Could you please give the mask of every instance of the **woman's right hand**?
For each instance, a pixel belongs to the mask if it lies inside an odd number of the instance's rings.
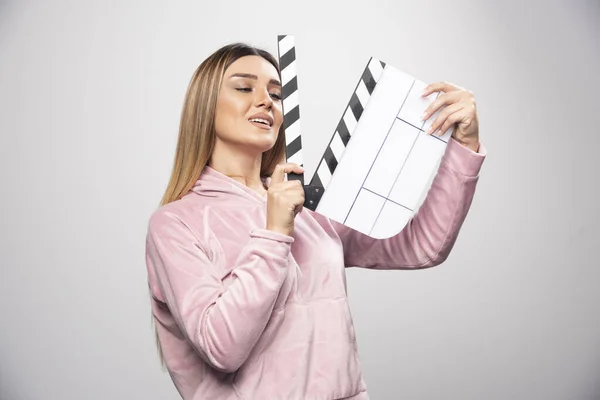
[[[284,181],[285,174],[293,172],[299,174],[304,172],[303,168],[296,164],[292,163],[284,163],[276,166],[271,178],[270,184],[267,194],[267,216],[266,229],[269,230],[291,236],[294,229],[294,221],[296,214],[302,211],[305,198],[302,185],[299,180]]]

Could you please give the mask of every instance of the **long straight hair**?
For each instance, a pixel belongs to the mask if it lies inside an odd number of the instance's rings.
[[[218,97],[224,73],[230,65],[238,59],[245,56],[260,56],[274,66],[281,81],[281,72],[276,58],[267,51],[242,43],[234,43],[222,47],[217,50],[201,63],[194,73],[188,86],[180,119],[179,131],[173,167],[168,185],[160,202],[162,206],[182,198],[193,186],[210,159],[215,143],[215,116]],[[285,141],[284,128],[282,123],[275,143],[273,147],[262,154],[261,167],[260,171],[261,177],[270,177],[278,163],[285,162]],[[155,325],[156,343],[161,362],[164,368],[165,363],[157,329]],[[151,320],[156,323],[153,315]]]

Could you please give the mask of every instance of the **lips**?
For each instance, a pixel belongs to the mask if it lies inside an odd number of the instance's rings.
[[[250,121],[249,121],[251,124],[260,129],[266,130],[270,130],[272,128],[267,124],[258,122]]]
[[[251,123],[256,126],[260,127],[264,129],[270,129],[270,128],[273,124],[273,118],[268,115],[268,114],[263,113],[259,113],[252,116],[248,119],[250,123]]]

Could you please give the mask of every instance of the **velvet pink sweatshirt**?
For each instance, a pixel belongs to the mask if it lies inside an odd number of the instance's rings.
[[[294,235],[288,236],[266,230],[266,199],[237,181],[206,166],[194,187],[181,199],[161,207],[150,216],[146,246],[146,260],[152,309],[169,374],[183,399],[238,400],[296,400],[369,399],[361,372],[355,333],[346,293],[345,267],[361,267],[375,269],[417,269],[439,265],[448,257],[472,202],[480,169],[486,153],[482,143],[477,154],[451,139],[428,194],[419,211],[400,233],[388,239],[373,239],[307,209],[296,216]]]

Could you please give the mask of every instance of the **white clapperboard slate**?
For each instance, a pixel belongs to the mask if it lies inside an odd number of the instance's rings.
[[[453,126],[441,136],[427,135],[427,131],[441,109],[425,122],[420,119],[427,106],[440,94],[435,92],[425,98],[420,96],[427,84],[375,58],[370,58],[358,82],[347,106],[309,184],[305,184],[303,175],[289,174],[288,179],[301,179],[305,189],[305,207],[374,238],[388,238],[400,232],[419,208],[427,194],[454,128]],[[297,71],[294,37],[290,35],[278,35],[279,60],[282,77],[282,92],[287,161],[303,165]]]

